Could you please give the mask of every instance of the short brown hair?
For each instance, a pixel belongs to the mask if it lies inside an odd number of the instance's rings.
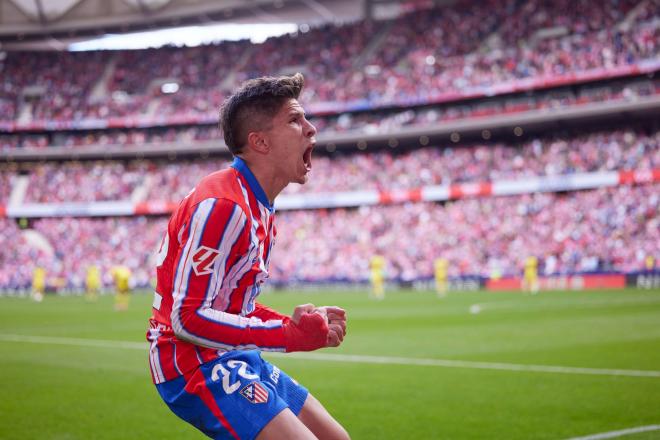
[[[235,155],[241,153],[247,141],[247,137],[250,132],[267,128],[273,117],[288,99],[298,99],[304,85],[304,77],[300,72],[291,76],[271,77],[263,77],[249,80],[242,84],[240,88],[225,101],[221,108],[219,124],[223,134],[225,142],[231,152]]]

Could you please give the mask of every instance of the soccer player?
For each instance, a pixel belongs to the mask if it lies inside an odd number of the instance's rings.
[[[32,299],[37,302],[41,302],[44,298],[46,278],[46,270],[42,267],[39,266],[34,269],[33,274],[32,288],[31,295]]]
[[[438,297],[442,297],[446,296],[448,288],[447,279],[447,271],[448,263],[447,259],[439,258],[434,261],[434,271],[436,292]]]
[[[131,273],[130,269],[124,266],[114,266],[111,271],[114,279],[116,291],[115,300],[115,310],[120,311],[127,311],[130,300],[130,281]]]
[[[90,265],[87,270],[86,281],[86,299],[89,301],[96,301],[100,287],[100,275],[98,267],[94,265]]]
[[[316,129],[307,119],[298,98],[304,84],[303,75],[296,74],[290,77],[266,77],[248,81],[222,104],[220,122],[225,141],[234,156],[232,167],[207,175],[182,201],[171,217],[157,257],[157,285],[147,338],[151,343],[149,358],[153,380],[160,395],[173,412],[213,439],[348,439],[346,431],[308,391],[285,373],[261,357],[260,351],[293,352],[339,346],[346,333],[346,314],[340,307],[316,307],[310,304],[296,306],[289,317],[256,302],[263,284],[269,276],[268,268],[275,234],[273,201],[290,182],[305,184],[312,167],[311,157],[315,142]]]
[[[372,296],[376,299],[380,300],[384,299],[385,292],[384,285],[384,273],[386,261],[384,257],[379,255],[375,255],[371,258],[370,267],[371,272],[370,279],[372,287]]]
[[[538,259],[534,256],[529,256],[525,261],[524,276],[522,286],[523,291],[528,292],[534,294],[538,293],[539,289],[538,270]]]

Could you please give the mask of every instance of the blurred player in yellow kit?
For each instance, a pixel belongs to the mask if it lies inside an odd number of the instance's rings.
[[[538,259],[534,256],[529,256],[525,261],[524,275],[523,279],[522,288],[523,291],[528,292],[535,294],[539,291],[538,268]]]
[[[41,302],[44,296],[45,290],[46,272],[44,268],[40,267],[36,267],[33,272],[32,289],[31,296],[33,300],[37,302]]]
[[[98,267],[94,265],[88,267],[87,271],[86,280],[86,299],[89,301],[96,301],[100,288],[101,281],[100,278],[100,273]]]
[[[385,290],[384,289],[384,280],[385,258],[379,255],[374,255],[371,260],[370,265],[370,278],[372,290],[372,297],[378,299],[384,299]]]
[[[436,292],[438,297],[442,297],[446,296],[448,289],[447,277],[447,273],[448,261],[443,258],[439,258],[434,261],[434,272]]]
[[[130,282],[131,270],[124,266],[115,266],[112,270],[112,274],[115,284],[116,291],[115,302],[115,310],[122,311],[127,310],[130,299]]]

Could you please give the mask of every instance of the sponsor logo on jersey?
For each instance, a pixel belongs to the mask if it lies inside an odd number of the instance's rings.
[[[271,374],[270,375],[271,380],[277,385],[280,377],[280,372],[281,372],[279,368],[275,366],[273,366],[273,370]]]
[[[215,261],[220,255],[220,251],[206,246],[200,246],[194,253],[192,259],[192,266],[194,271],[196,275],[200,276],[210,274],[213,272],[213,265]]]
[[[240,392],[240,394],[253,404],[265,403],[268,399],[269,395],[268,390],[259,382],[252,382],[244,387]]]

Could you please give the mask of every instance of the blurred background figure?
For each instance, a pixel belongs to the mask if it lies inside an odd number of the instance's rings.
[[[524,266],[524,272],[522,286],[522,290],[531,294],[535,294],[539,291],[538,270],[538,258],[534,256],[530,256],[525,259]]]
[[[99,270],[96,265],[90,265],[87,270],[86,281],[86,299],[91,302],[97,301],[101,285],[101,278]]]
[[[384,299],[385,295],[385,271],[386,261],[384,257],[380,255],[375,255],[371,257],[370,266],[371,295],[371,297],[378,300]]]
[[[46,283],[46,270],[42,267],[36,266],[33,272],[33,276],[31,296],[32,299],[37,302],[41,302],[44,298]]]
[[[131,272],[129,268],[120,265],[112,268],[111,272],[115,283],[115,310],[120,311],[124,311],[128,309],[130,298],[130,284]]]
[[[434,261],[434,271],[435,287],[436,293],[439,297],[443,297],[447,295],[448,289],[448,284],[447,273],[448,263],[447,259],[443,258],[439,258]]]

